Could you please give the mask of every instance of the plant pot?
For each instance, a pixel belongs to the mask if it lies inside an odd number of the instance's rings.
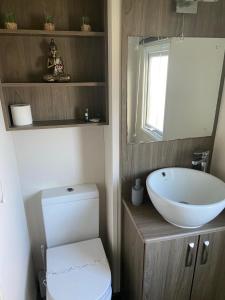
[[[44,30],[49,31],[54,31],[55,29],[55,24],[53,23],[45,23],[44,26]]]
[[[5,22],[5,29],[12,30],[17,30],[18,26],[17,27],[17,23],[13,22]]]
[[[90,32],[92,30],[91,26],[87,24],[83,24],[81,27],[81,31]]]

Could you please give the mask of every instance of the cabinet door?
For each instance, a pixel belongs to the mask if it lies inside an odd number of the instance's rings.
[[[197,252],[198,242],[199,236],[193,236],[195,237],[179,238],[175,240],[172,240],[157,242],[146,243],[145,256],[143,292],[143,299],[148,300],[190,300],[191,288]]]
[[[199,248],[197,257],[196,268],[194,278],[191,300],[225,300],[225,231],[220,232],[214,233],[206,235],[201,235],[199,243]]]

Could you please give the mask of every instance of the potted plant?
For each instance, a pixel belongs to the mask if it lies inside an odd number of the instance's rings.
[[[45,17],[44,30],[50,31],[54,31],[55,29],[54,18],[51,16],[49,15]]]
[[[81,31],[83,31],[90,32],[92,29],[90,24],[90,20],[89,17],[85,16],[83,16],[82,19]]]
[[[7,13],[5,16],[4,24],[6,29],[13,30],[17,30],[18,27],[16,22],[16,18],[14,13],[10,12],[11,13]]]

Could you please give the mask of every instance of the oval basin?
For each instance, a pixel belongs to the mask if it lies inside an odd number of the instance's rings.
[[[170,223],[179,227],[186,228],[197,228],[202,226],[214,219],[219,214],[220,214],[225,207],[225,183],[219,179],[209,174],[190,169],[182,168],[167,168],[155,171],[148,176],[146,183],[148,192],[151,200],[154,206],[164,219]]]

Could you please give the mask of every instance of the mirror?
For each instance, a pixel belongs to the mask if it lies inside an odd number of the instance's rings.
[[[127,88],[127,125],[128,143],[144,143],[179,139],[212,136],[213,131],[219,95],[221,80],[224,80],[223,70],[223,66],[225,50],[225,39],[219,38],[179,38],[129,37],[128,42]]]

